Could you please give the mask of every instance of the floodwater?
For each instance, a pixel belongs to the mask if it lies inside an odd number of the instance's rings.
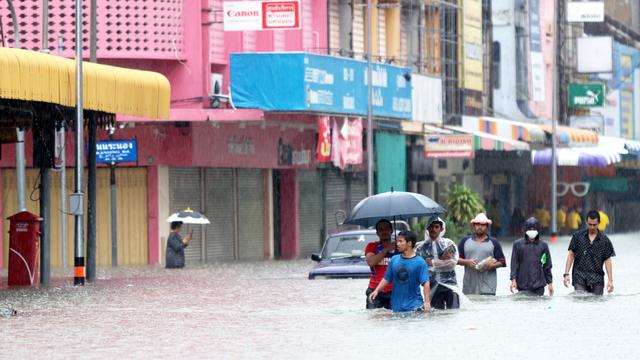
[[[307,273],[313,263],[309,260],[201,265],[171,271],[156,267],[100,269],[95,285],[78,288],[71,286],[72,280],[54,271],[54,286],[42,289],[0,289],[0,306],[12,305],[19,315],[0,319],[0,359],[115,358],[129,359],[164,358],[406,358],[410,357],[446,359],[639,359],[640,353],[636,345],[640,336],[640,283],[637,278],[640,255],[639,233],[611,236],[618,256],[613,261],[615,293],[604,297],[577,297],[561,284],[568,238],[551,245],[556,294],[553,298],[523,298],[509,294],[508,269],[499,269],[499,288],[497,297],[472,297],[466,307],[457,311],[442,311],[421,317],[394,317],[386,310],[364,311],[366,280],[307,280]],[[506,256],[510,257],[511,244],[503,244]],[[6,270],[1,280],[6,284]]]

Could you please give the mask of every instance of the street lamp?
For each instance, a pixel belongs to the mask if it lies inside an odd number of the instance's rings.
[[[372,64],[371,60],[372,56],[372,0],[367,0],[367,26],[366,30],[367,38],[367,48],[366,52],[367,60],[367,88],[368,92],[367,121],[367,182],[368,196],[373,196],[373,131],[372,108],[373,96],[372,73]]]

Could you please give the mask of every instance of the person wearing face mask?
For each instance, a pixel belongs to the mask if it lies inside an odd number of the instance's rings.
[[[552,281],[552,262],[548,244],[540,239],[539,228],[539,224],[536,218],[532,217],[527,219],[524,226],[525,236],[515,241],[512,248],[511,265],[511,271],[510,275],[511,283],[510,289],[512,293],[517,292],[524,294],[539,296],[544,296],[545,285],[548,287],[548,295],[552,296],[554,292]]]

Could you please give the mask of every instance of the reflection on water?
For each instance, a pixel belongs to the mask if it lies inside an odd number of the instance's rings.
[[[214,358],[253,358],[402,357],[415,356],[448,359],[471,357],[475,359],[510,358],[531,359],[582,358],[637,359],[635,344],[640,335],[639,319],[640,285],[637,280],[636,259],[640,258],[640,245],[636,240],[638,234],[612,236],[618,257],[613,259],[615,295],[600,297],[572,295],[561,283],[568,238],[551,245],[556,294],[552,299],[510,295],[508,269],[498,269],[498,294],[494,297],[471,296],[463,309],[403,317],[393,316],[386,310],[363,310],[367,280],[306,279],[313,262],[307,260],[201,265],[171,271],[156,267],[100,269],[96,285],[73,288],[71,275],[54,271],[54,286],[45,289],[0,289],[0,306],[14,306],[19,315],[0,319],[0,334],[5,341],[0,347],[0,358],[59,358],[82,355],[91,358],[149,358],[153,357]],[[503,244],[509,259],[511,244]],[[6,285],[6,270],[1,280]]]

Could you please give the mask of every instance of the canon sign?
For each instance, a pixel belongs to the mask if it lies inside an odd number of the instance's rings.
[[[223,2],[223,9],[224,31],[245,31],[258,30],[281,29],[300,29],[300,0],[283,1],[285,0],[271,1],[265,0],[263,1],[227,1]]]

